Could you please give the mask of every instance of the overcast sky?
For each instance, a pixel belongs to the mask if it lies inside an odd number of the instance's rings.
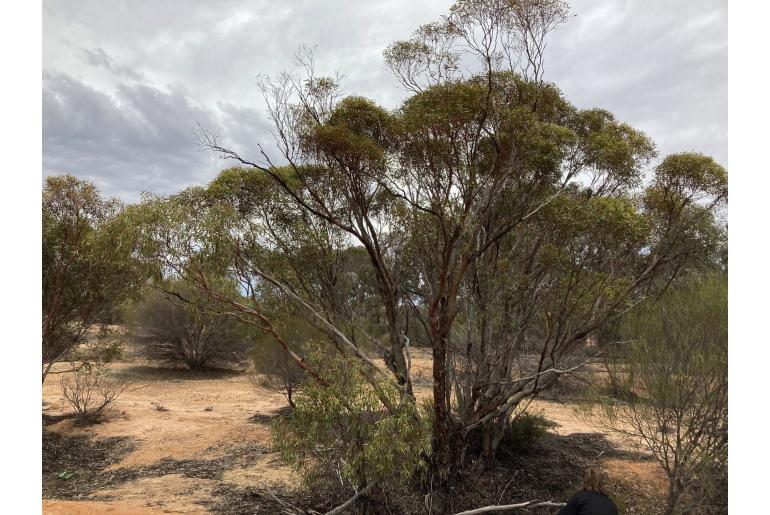
[[[198,148],[195,135],[196,123],[219,132],[226,144],[252,157],[258,141],[268,145],[273,142],[255,79],[259,75],[293,67],[293,54],[300,44],[317,45],[317,66],[320,73],[342,72],[344,92],[367,96],[388,107],[396,107],[404,94],[383,66],[382,50],[392,41],[407,38],[415,28],[446,13],[451,1],[397,0],[275,1],[218,0],[211,2],[186,0],[43,0],[43,175],[70,173],[93,181],[104,192],[134,202],[143,190],[169,194],[191,184],[204,184],[230,163]],[[723,0],[576,0],[571,2],[573,18],[552,35],[547,52],[546,79],[558,84],[569,101],[581,108],[603,107],[656,140],[661,155],[684,150],[701,150],[727,167],[727,2]]]

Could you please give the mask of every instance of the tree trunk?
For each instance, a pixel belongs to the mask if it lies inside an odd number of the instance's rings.
[[[453,470],[451,442],[452,438],[452,428],[450,408],[448,403],[449,395],[449,390],[447,368],[447,336],[444,331],[437,327],[431,327],[433,347],[433,395],[434,405],[433,452],[434,485],[433,508],[439,513],[448,513],[450,509],[450,499],[452,483]]]
[[[386,359],[386,363],[388,367],[394,374],[400,386],[404,387],[405,393],[409,396],[413,397],[413,391],[410,377],[408,375],[406,362],[403,351],[403,343],[401,340],[397,324],[397,313],[395,305],[390,303],[386,307],[386,312],[388,324],[388,329],[390,349],[390,360]]]
[[[293,409],[297,407],[296,406],[293,400],[293,386],[291,382],[292,381],[287,381],[285,387],[286,391],[286,395],[289,406]]]
[[[492,433],[492,429],[489,425],[485,425],[481,427],[482,433],[482,455],[485,460],[489,462],[492,459],[494,450],[493,445]]]
[[[669,482],[668,493],[666,502],[666,506],[664,511],[664,515],[673,515],[678,499],[680,492],[677,487],[675,479],[670,479]]]
[[[47,376],[55,362],[50,360],[44,369],[42,375],[42,384],[44,384]]]

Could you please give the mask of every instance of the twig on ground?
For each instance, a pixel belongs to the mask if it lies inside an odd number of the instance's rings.
[[[264,490],[277,502],[286,508],[287,508],[288,513],[292,514],[296,513],[297,514],[303,514],[304,512],[292,504],[278,497],[269,489]]]
[[[515,479],[519,472],[519,470],[516,470],[511,478],[505,486],[498,498],[498,503],[501,501],[504,494],[508,487]]]

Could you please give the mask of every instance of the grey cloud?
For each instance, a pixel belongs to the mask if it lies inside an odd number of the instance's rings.
[[[143,189],[164,193],[175,191],[182,186],[210,178],[214,169],[213,156],[200,152],[195,135],[196,124],[216,127],[216,117],[190,100],[179,91],[164,92],[146,85],[121,85],[113,96],[100,91],[67,74],[44,74],[43,91],[43,168],[45,174],[72,173],[94,180],[104,191],[134,199]]]
[[[113,58],[102,48],[94,49],[83,49],[84,60],[93,66],[102,66],[117,76],[133,80],[140,80],[144,78],[142,74],[126,66],[117,64]]]
[[[673,2],[653,2],[641,0],[627,0],[623,2],[596,2],[580,0],[573,3],[574,18],[554,34],[548,50],[547,77],[557,83],[571,101],[581,107],[603,107],[615,113],[618,117],[647,132],[655,139],[662,154],[686,150],[699,150],[711,154],[720,162],[727,165],[727,44],[726,3],[720,0],[692,0]]]
[[[195,182],[204,182],[230,164],[198,149],[193,131],[196,122],[221,134],[223,140],[247,157],[257,157],[257,142],[275,155],[262,100],[255,84],[256,75],[293,67],[293,54],[300,44],[317,45],[318,73],[342,72],[344,92],[367,96],[388,107],[396,107],[404,95],[383,67],[382,50],[393,40],[406,38],[414,29],[446,12],[452,0],[411,1],[389,0],[365,3],[347,0],[332,3],[307,0],[284,3],[267,1],[225,0],[218,2],[104,2],[100,0],[46,0],[44,14],[44,147],[44,173],[70,172],[95,179],[106,191],[134,198],[143,188],[166,193]],[[547,57],[545,78],[555,82],[578,107],[603,107],[654,137],[662,154],[681,150],[700,149],[727,165],[727,101],[726,4],[721,0],[572,0],[574,17],[552,36]]]

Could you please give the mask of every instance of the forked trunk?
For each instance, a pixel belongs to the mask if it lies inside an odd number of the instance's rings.
[[[396,309],[394,305],[386,305],[388,324],[389,340],[390,346],[388,359],[386,359],[386,364],[396,377],[398,384],[404,388],[404,393],[409,396],[413,397],[412,385],[403,351],[403,345],[398,330]]]

